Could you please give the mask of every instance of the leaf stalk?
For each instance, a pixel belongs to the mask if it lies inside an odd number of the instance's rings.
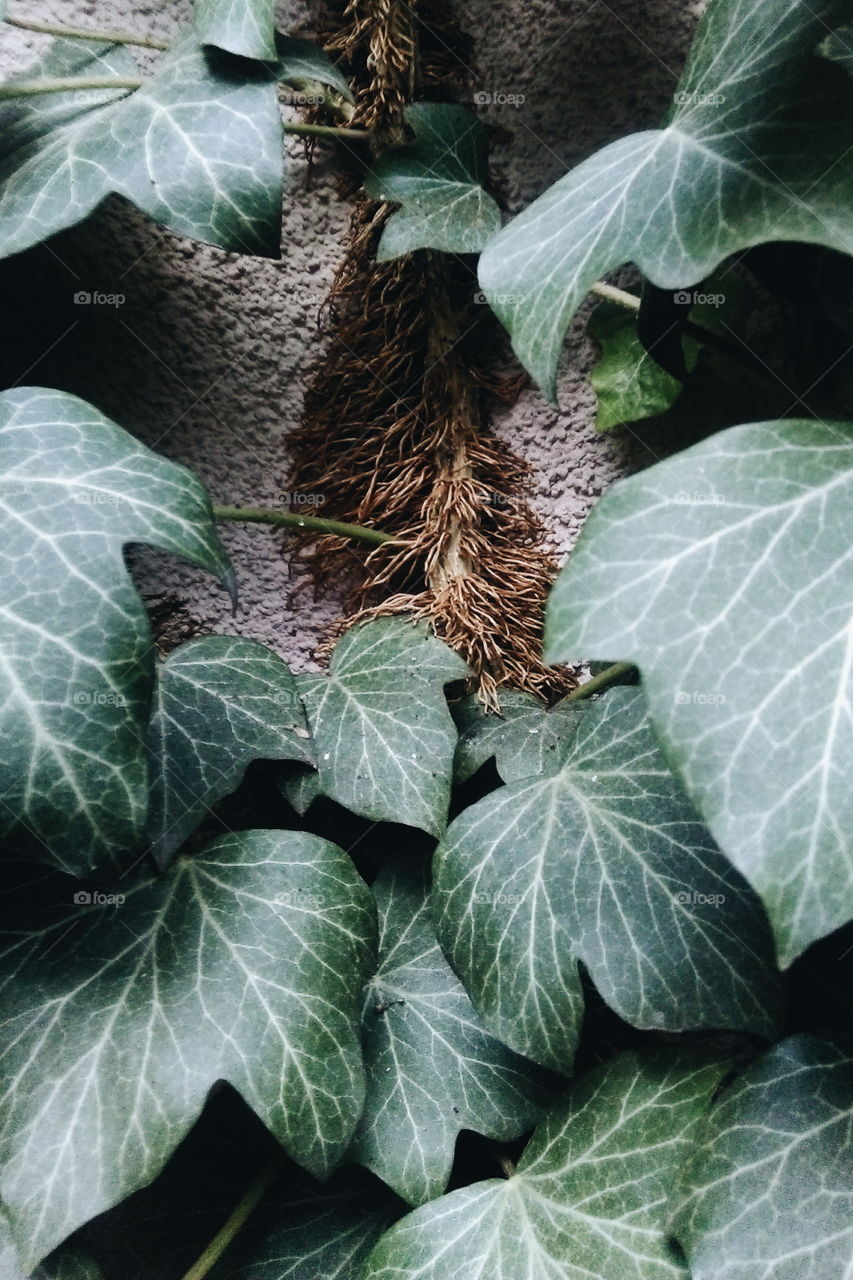
[[[371,528],[296,512],[289,512],[258,508],[221,506],[213,505],[213,513],[216,520],[266,524],[275,527],[290,528],[315,533],[328,534],[356,540],[375,547],[395,540],[391,535]]]
[[[583,700],[609,688],[636,670],[634,664],[627,662],[620,662],[610,666],[600,673],[571,692],[564,698],[563,702]]]
[[[167,50],[170,45],[161,41],[134,33],[96,30],[83,27],[67,26],[6,15],[5,24],[25,30],[61,38],[88,39],[111,44],[126,44],[161,51]]]
[[[203,1280],[207,1275],[239,1233],[250,1216],[258,1206],[282,1168],[284,1159],[283,1152],[278,1152],[271,1159],[245,1193],[221,1229],[213,1238],[196,1261],[183,1276],[181,1280]]]

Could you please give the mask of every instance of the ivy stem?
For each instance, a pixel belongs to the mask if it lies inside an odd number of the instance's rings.
[[[344,522],[292,512],[279,511],[257,508],[243,508],[213,505],[213,513],[216,520],[267,524],[271,526],[297,529],[349,538],[374,546],[394,540],[392,536],[378,530]]]
[[[137,89],[143,84],[143,80],[137,77],[102,76],[98,77],[46,77],[30,80],[19,80],[0,85],[0,99],[49,93],[119,89],[131,90]]]
[[[193,1265],[185,1273],[181,1280],[203,1280],[241,1230],[250,1216],[257,1207],[281,1170],[284,1158],[283,1152],[278,1152],[271,1159],[245,1193],[225,1223],[209,1243]]]
[[[591,288],[590,292],[620,305],[635,312],[639,312],[641,301],[638,296],[604,282],[596,282]]]
[[[7,15],[5,19],[6,24],[25,30],[58,37],[88,39],[114,44],[125,44],[162,51],[168,50],[169,45],[153,38],[125,32],[102,31],[72,26],[65,26]]]
[[[511,1179],[516,1173],[516,1169],[515,1165],[508,1155],[496,1144],[491,1144],[492,1150],[503,1173],[506,1179]]]
[[[60,92],[106,90],[116,89],[131,90],[139,89],[146,82],[140,77],[99,76],[76,77],[42,77],[30,80],[23,79],[0,85],[0,99]],[[282,124],[285,133],[299,136],[318,137],[363,143],[371,137],[369,131],[356,128],[287,121]]]
[[[284,132],[301,136],[315,136],[327,138],[362,142],[367,141],[371,136],[370,131],[364,129],[297,122],[284,122]]]
[[[608,667],[603,671],[571,692],[564,698],[563,702],[585,699],[608,688],[635,670],[634,664],[627,662],[619,662]]]

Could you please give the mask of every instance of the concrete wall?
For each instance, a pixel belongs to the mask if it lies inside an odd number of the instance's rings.
[[[281,262],[241,257],[181,240],[161,230],[118,199],[109,201],[86,223],[0,266],[4,336],[0,349],[2,384],[59,386],[87,398],[153,447],[196,468],[219,503],[276,505],[288,487],[288,434],[297,423],[307,373],[323,355],[317,315],[339,258],[349,210],[337,194],[331,163],[322,152],[311,176],[296,144],[289,163]],[[510,211],[518,211],[566,170],[612,138],[656,124],[669,104],[700,5],[677,0],[460,0],[461,17],[477,39],[478,82],[487,93],[525,98],[521,105],[496,102],[479,109],[496,126],[495,169]],[[636,437],[602,438],[592,426],[594,400],[584,378],[590,359],[581,316],[575,326],[564,361],[559,412],[531,389],[498,417],[496,428],[535,466],[536,499],[557,550],[569,549],[591,504],[619,473],[652,458]],[[299,670],[311,666],[314,647],[338,606],[333,598],[314,608],[309,595],[291,600],[294,585],[281,536],[257,527],[230,527],[224,532],[238,572],[242,605],[235,620],[219,590],[202,574],[146,556],[146,586],[180,593],[193,619],[205,629],[239,632],[271,644]],[[136,30],[169,38],[190,15],[188,0],[10,0],[10,9],[22,16]],[[46,40],[4,27],[0,41],[0,73],[24,70]],[[126,295],[121,309],[75,306],[72,295],[81,289]],[[310,31],[311,0],[282,5],[282,27]]]

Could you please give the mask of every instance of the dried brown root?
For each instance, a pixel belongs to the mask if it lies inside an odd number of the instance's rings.
[[[485,409],[488,393],[512,394],[491,367],[498,340],[491,313],[473,303],[475,280],[467,263],[425,251],[384,264],[374,258],[388,209],[361,196],[356,200],[347,249],[326,308],[332,332],[327,354],[307,393],[303,423],[291,439],[297,462],[294,489],[324,494],[324,512],[392,533],[400,540],[360,555],[364,577],[356,592],[357,613],[348,623],[378,614],[409,613],[430,620],[437,634],[464,657],[473,670],[481,699],[494,707],[497,688],[509,684],[548,696],[563,693],[573,684],[568,672],[543,667],[539,658],[544,601],[556,567],[543,548],[543,528],[523,495],[529,490],[528,470],[489,430]],[[453,31],[445,6],[422,1],[417,11],[397,0],[351,0],[345,11],[345,25],[329,45],[359,85],[355,122],[392,134],[401,128],[405,104],[422,86],[448,83]],[[308,562],[316,582],[352,568],[353,548],[328,537],[317,542]]]

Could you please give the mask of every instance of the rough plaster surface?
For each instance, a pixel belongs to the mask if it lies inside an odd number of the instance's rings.
[[[0,347],[1,385],[44,385],[64,388],[88,399],[150,445],[197,470],[218,503],[277,505],[288,490],[288,434],[297,424],[308,371],[323,354],[318,315],[340,255],[349,211],[338,195],[330,160],[321,157],[310,175],[298,144],[291,147],[280,262],[242,257],[191,243],[166,233],[119,200],[111,200],[85,223],[0,266],[5,338]],[[615,136],[657,124],[671,100],[700,4],[672,0],[459,0],[461,20],[477,39],[477,86],[494,100],[477,108],[495,127],[494,169],[508,210],[516,213],[569,168]],[[496,418],[496,430],[534,466],[535,503],[561,556],[570,548],[591,505],[619,474],[652,459],[647,449],[631,436],[600,437],[593,426],[594,398],[584,377],[591,358],[581,315],[572,331],[561,376],[559,411],[531,388]],[[229,526],[223,531],[239,576],[240,608],[234,619],[224,595],[203,574],[148,555],[141,559],[145,590],[175,592],[201,629],[246,634],[270,644],[299,670],[311,667],[314,648],[338,610],[334,598],[313,607],[309,596],[294,599],[284,536],[256,526]],[[10,0],[11,11],[25,17],[134,30],[169,38],[190,15],[187,0]],[[5,28],[0,39],[0,73],[24,70],[46,39]],[[310,30],[312,1],[282,5],[280,23],[287,30]],[[126,295],[121,308],[76,306],[73,295],[78,289]],[[323,510],[334,515],[333,493]]]

